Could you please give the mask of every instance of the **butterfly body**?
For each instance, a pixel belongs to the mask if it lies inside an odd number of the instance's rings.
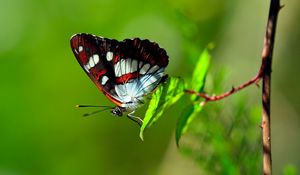
[[[116,106],[112,111],[113,114],[117,116],[122,116],[123,112],[134,112],[136,108],[143,104],[146,96],[154,91],[159,84],[165,79],[164,71],[168,63],[168,57],[165,50],[159,47],[158,44],[151,42],[148,40],[142,40],[138,38],[130,39],[126,39],[120,42],[116,40],[101,37],[89,34],[75,34],[71,38],[71,48],[78,62],[90,78],[109,100],[113,102]]]

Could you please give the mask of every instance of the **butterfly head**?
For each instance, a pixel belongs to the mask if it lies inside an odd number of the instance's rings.
[[[122,107],[116,106],[117,107],[113,108],[111,112],[113,115],[121,117],[123,114],[123,112],[127,111],[125,110],[127,109]]]

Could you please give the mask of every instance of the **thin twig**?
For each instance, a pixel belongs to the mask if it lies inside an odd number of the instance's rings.
[[[265,65],[264,67],[263,62],[260,69],[258,72],[258,74],[248,81],[236,87],[232,87],[232,89],[220,95],[214,96],[210,96],[206,94],[202,93],[199,93],[196,91],[188,89],[185,90],[185,92],[189,94],[193,94],[203,98],[205,99],[205,103],[211,101],[216,101],[224,99],[224,98],[229,96],[249,86],[249,85],[256,84],[259,82],[262,76],[262,72],[263,72]]]

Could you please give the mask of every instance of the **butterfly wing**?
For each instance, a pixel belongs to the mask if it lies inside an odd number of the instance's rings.
[[[168,63],[168,57],[165,50],[159,47],[157,43],[150,42],[149,40],[143,40],[136,38],[132,40],[128,39],[124,40],[120,46],[120,52],[121,56],[119,61],[114,64],[117,79],[115,87],[116,92],[123,102],[126,102],[122,105],[125,107],[130,107],[132,104],[134,108],[136,104],[134,102],[138,103],[143,100],[143,97],[152,92],[158,86],[161,81],[164,74],[164,70]]]
[[[141,40],[137,38],[131,40],[127,39],[121,42],[88,34],[76,34],[71,39],[71,45],[73,52],[81,66],[95,84],[109,99],[117,105],[123,107],[130,107],[131,105],[135,106],[138,101],[142,100],[144,96],[151,92],[158,86],[162,79],[165,67],[168,65],[168,57],[165,50],[159,47],[158,44],[151,42],[148,40]]]
[[[115,77],[113,64],[111,60],[106,58],[107,57],[111,58],[109,54],[114,52],[118,53],[118,41],[100,37],[89,34],[77,34],[71,37],[71,47],[76,58],[80,65],[95,84],[111,101],[120,106],[122,102],[118,99],[116,94],[114,90],[114,81]]]

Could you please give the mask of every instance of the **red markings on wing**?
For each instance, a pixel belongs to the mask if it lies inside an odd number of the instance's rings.
[[[97,80],[101,79],[99,78],[108,72],[107,71],[106,69],[99,70],[101,71],[98,70],[94,67],[90,70],[92,74]]]
[[[79,58],[82,63],[83,65],[84,63],[84,65],[88,63],[89,59],[88,60],[88,56],[86,52],[83,52],[79,53]]]
[[[117,55],[113,58],[113,62],[115,65],[118,61],[119,63],[120,58],[120,57],[121,56]]]
[[[115,82],[118,84],[120,84],[128,82],[129,80],[137,78],[139,76],[139,72],[135,72],[133,73],[125,74],[120,77],[116,77],[116,78]]]
[[[116,104],[116,105],[121,107],[122,103],[120,102],[114,98],[108,93],[105,93],[104,91],[105,96],[111,101]]]
[[[95,53],[97,52],[97,46],[95,41],[95,37],[91,35],[85,34],[78,34],[73,36],[72,35],[71,41],[70,39],[72,49],[77,59],[80,63],[81,64],[87,64],[89,60],[89,56],[90,57]],[[83,50],[79,52],[79,47],[82,47],[83,49]]]

